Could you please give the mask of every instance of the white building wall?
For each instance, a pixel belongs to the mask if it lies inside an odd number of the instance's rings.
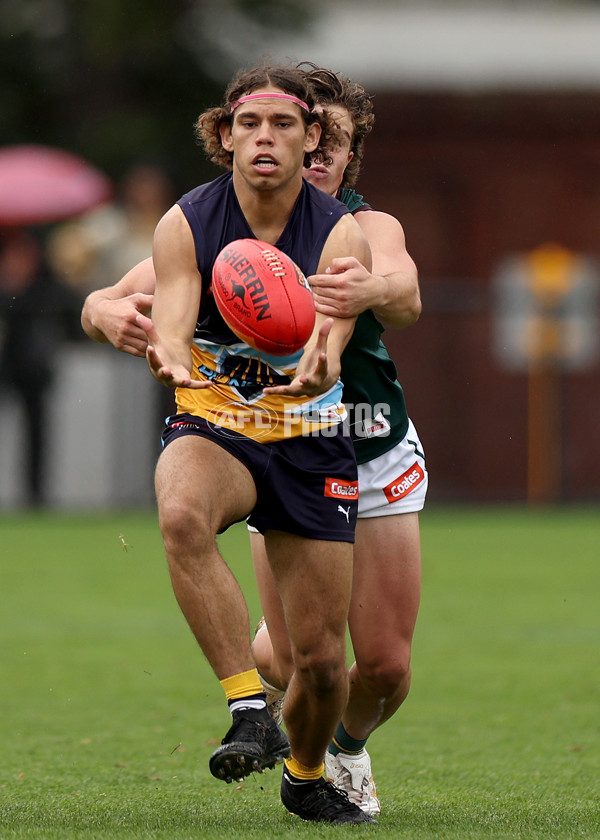
[[[600,4],[592,2],[560,2],[556,0],[411,0],[338,0],[334,3],[314,3],[310,5],[309,30],[296,33],[268,30],[268,23],[248,22],[246,38],[232,38],[231,33],[243,26],[240,10],[232,4],[209,5],[201,21],[214,41],[229,59],[231,72],[242,66],[248,66],[266,53],[275,61],[311,61],[356,78],[369,89],[451,90],[464,92],[495,89],[600,88]]]

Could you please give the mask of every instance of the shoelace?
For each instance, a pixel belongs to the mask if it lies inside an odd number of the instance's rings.
[[[345,791],[342,791],[329,782],[325,781],[307,794],[302,801],[302,806],[308,809],[315,805],[323,816],[331,816],[338,815],[344,812],[354,813],[357,806],[351,803]]]

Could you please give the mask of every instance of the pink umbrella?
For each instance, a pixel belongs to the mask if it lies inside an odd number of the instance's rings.
[[[19,145],[0,149],[0,225],[31,225],[48,223],[73,217],[106,201],[111,197],[113,189],[111,181],[101,172],[86,161],[73,154],[60,149],[36,145]]]

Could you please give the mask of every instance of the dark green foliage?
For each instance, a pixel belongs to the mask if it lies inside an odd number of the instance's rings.
[[[177,0],[11,0],[0,5],[0,100],[2,104],[0,146],[30,141],[62,147],[83,155],[117,179],[133,162],[148,162],[163,166],[184,189],[215,174],[215,169],[205,161],[193,138],[193,123],[202,109],[220,102],[225,85],[235,68],[217,40],[219,16],[226,20],[228,13],[248,15],[248,20],[268,21],[270,27],[298,29],[307,18],[307,4],[300,0],[215,3]],[[211,27],[206,23],[212,10]]]

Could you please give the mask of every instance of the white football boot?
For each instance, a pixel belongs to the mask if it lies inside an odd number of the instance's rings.
[[[285,691],[276,688],[271,685],[259,674],[259,678],[266,693],[266,702],[269,713],[279,726],[283,725],[283,707],[285,696]]]
[[[370,756],[364,748],[359,754],[338,753],[335,757],[327,750],[325,757],[326,778],[338,788],[346,792],[350,801],[357,805],[364,812],[371,815],[378,815],[381,810],[372,774]]]

